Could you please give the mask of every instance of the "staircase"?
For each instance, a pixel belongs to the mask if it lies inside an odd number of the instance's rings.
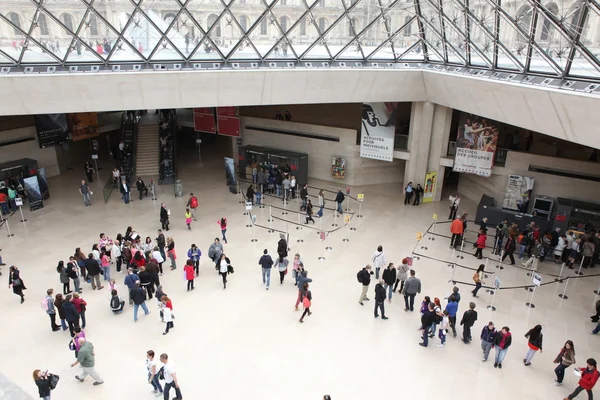
[[[159,140],[158,125],[156,121],[145,121],[141,119],[138,129],[136,159],[136,175],[142,177],[157,177],[159,173]]]

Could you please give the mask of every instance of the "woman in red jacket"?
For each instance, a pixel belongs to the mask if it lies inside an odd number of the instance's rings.
[[[595,385],[598,380],[600,375],[597,369],[597,363],[595,359],[591,358],[587,360],[587,367],[583,368],[579,368],[576,370],[580,371],[581,376],[578,387],[567,397],[563,400],[571,400],[576,397],[577,397],[579,393],[585,390],[587,392],[589,400],[593,399],[592,389]]]
[[[184,268],[185,277],[187,281],[187,291],[194,290],[195,269],[194,268],[193,261],[190,259],[188,259]]]
[[[476,241],[474,245],[478,248],[477,249],[474,255],[476,257],[479,259],[482,259],[482,252],[483,250],[486,246],[487,235],[485,234],[484,230],[480,230]]]
[[[86,321],[85,314],[87,303],[84,299],[80,297],[78,293],[74,293],[72,301],[81,319],[81,329],[85,329],[86,325]]]

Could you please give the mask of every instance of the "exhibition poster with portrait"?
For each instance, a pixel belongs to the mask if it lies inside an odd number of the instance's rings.
[[[345,166],[346,162],[344,158],[340,157],[333,157],[332,160],[332,175],[333,177],[342,179],[345,178]]]
[[[459,172],[465,172],[487,177],[491,177],[498,137],[498,131],[499,123],[495,121],[466,113],[461,113],[460,118],[456,144],[456,152],[453,170]]]
[[[425,203],[432,202],[434,196],[435,188],[437,177],[437,171],[431,171],[426,173],[424,189],[422,202]]]
[[[518,211],[523,213],[527,213],[527,211],[535,181],[534,178],[511,174],[509,175],[502,208],[506,209]]]
[[[393,158],[395,131],[396,127],[397,103],[364,103],[362,107],[362,119],[360,149],[360,157],[392,162]]]

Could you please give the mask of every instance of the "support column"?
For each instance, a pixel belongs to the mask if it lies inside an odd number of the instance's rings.
[[[404,186],[412,181],[414,186],[418,184],[423,185],[428,166],[428,158],[432,135],[433,121],[435,104],[427,101],[425,102],[413,102],[412,104],[410,125],[408,143],[408,150],[410,153],[410,158],[406,163],[404,177]]]
[[[433,201],[440,201],[441,198],[444,180],[445,167],[439,165],[442,158],[447,156],[448,143],[452,120],[453,109],[436,104],[434,110],[431,143],[429,150],[428,163],[428,167],[427,171],[437,171],[437,177],[434,192]]]

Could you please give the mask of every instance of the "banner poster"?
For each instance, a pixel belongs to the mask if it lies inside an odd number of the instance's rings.
[[[40,149],[61,144],[69,140],[68,133],[68,126],[67,119],[65,114],[44,114],[35,116],[35,122]]]
[[[47,200],[50,196],[49,195],[49,190],[47,180],[46,172],[44,167],[42,167],[38,169],[37,173],[40,190],[42,197],[43,200]]]
[[[435,190],[437,175],[437,171],[432,171],[426,173],[424,188],[424,192],[422,202],[425,203],[432,202],[433,200]]]
[[[528,208],[532,193],[532,190],[534,186],[535,180],[534,178],[511,174],[508,178],[503,204],[502,208],[527,213]]]
[[[461,113],[460,118],[456,144],[456,152],[453,170],[459,172],[465,172],[487,177],[491,177],[498,137],[498,131],[499,123],[495,121],[466,113]]]
[[[229,187],[231,193],[237,194],[237,183],[235,170],[235,166],[233,158],[224,157],[225,163],[226,183]]]
[[[393,158],[395,131],[396,127],[397,103],[364,103],[362,107],[362,119],[360,149],[360,157],[392,162]]]
[[[345,178],[345,159],[341,157],[333,157],[332,160],[332,176],[336,178],[342,179]]]
[[[213,134],[216,134],[216,115],[214,107],[207,107],[203,108],[193,108],[194,129],[195,131]]]
[[[239,111],[239,107],[217,107],[217,131],[219,135],[229,136],[236,137],[240,137],[240,126]]]
[[[79,113],[67,114],[68,125],[71,133],[71,137],[73,141],[81,140],[99,136],[99,127],[97,113],[93,112],[87,112],[83,113]]]
[[[30,212],[31,211],[44,207],[41,193],[37,176],[32,176],[24,179],[24,184],[30,208]]]

